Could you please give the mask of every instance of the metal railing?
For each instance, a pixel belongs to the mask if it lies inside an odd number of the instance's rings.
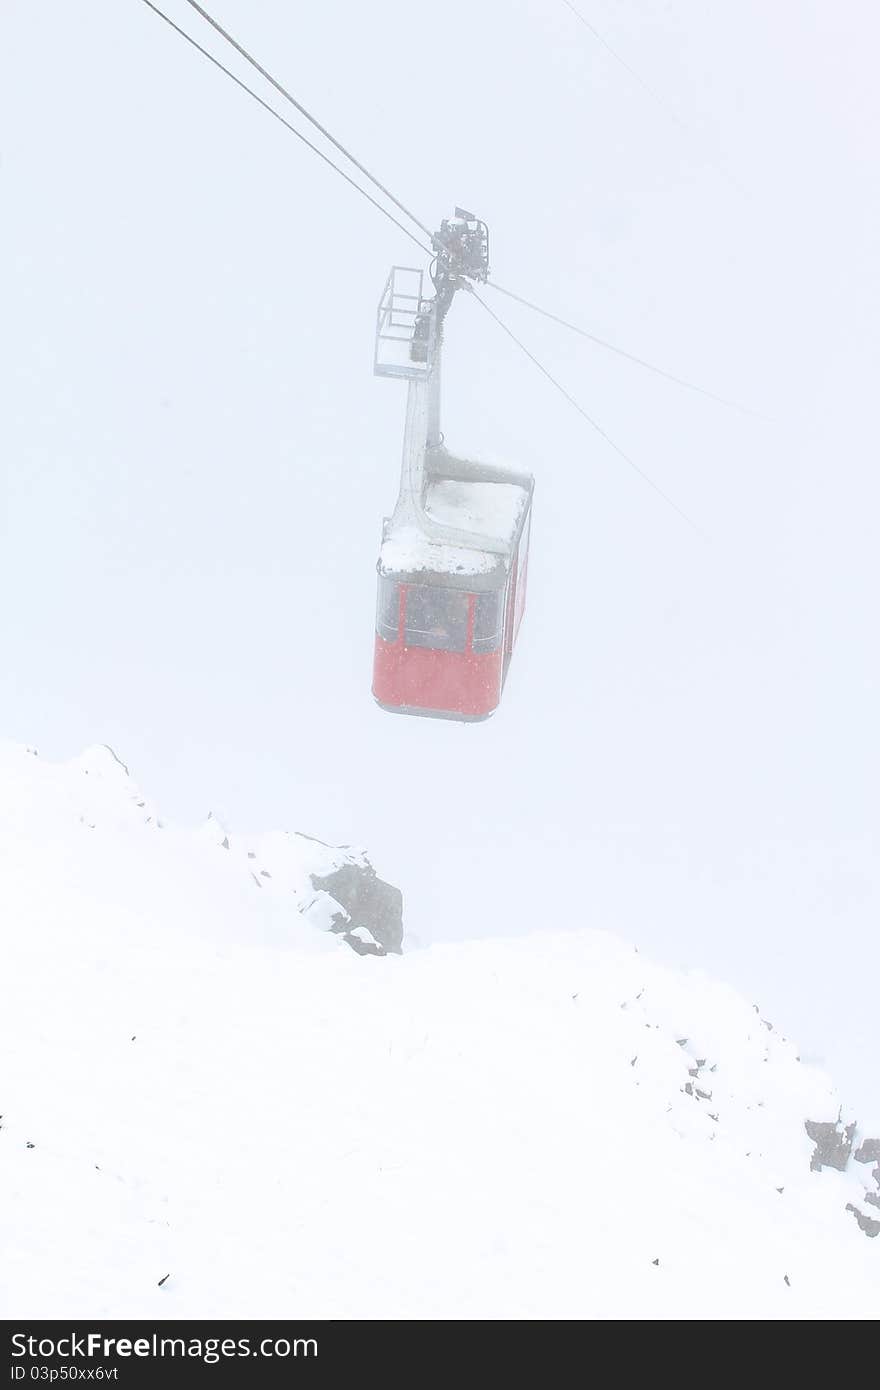
[[[436,323],[432,310],[433,300],[424,295],[424,271],[410,267],[394,266],[389,273],[377,311],[374,359],[375,375],[410,379],[427,377],[433,368],[436,356]]]

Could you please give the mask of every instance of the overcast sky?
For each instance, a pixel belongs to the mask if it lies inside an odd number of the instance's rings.
[[[640,82],[558,0],[447,0],[441,11],[409,2],[214,0],[217,15],[429,225],[462,203],[489,222],[497,281],[603,336],[769,418],[735,412],[650,374],[486,291],[486,297],[612,437],[707,534],[700,537],[605,444],[472,302],[456,302],[449,319],[443,426],[454,449],[529,467],[537,474],[528,611],[500,713],[478,727],[391,717],[370,699],[376,551],[397,487],[406,390],[371,375],[375,306],[390,263],[419,264],[416,247],[136,0],[2,0],[0,43],[0,576],[3,598],[0,733],[60,758],[108,741],[169,816],[193,822],[212,810],[236,829],[282,827],[367,846],[380,872],[402,886],[414,942],[585,925],[614,929],[660,961],[707,969],[736,985],[829,1066],[856,1109],[877,1121],[878,989],[878,448],[878,8],[867,0],[577,0]],[[219,54],[221,45],[183,0],[159,3]]]

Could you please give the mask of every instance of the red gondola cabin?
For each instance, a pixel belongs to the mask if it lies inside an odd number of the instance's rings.
[[[532,480],[529,476],[454,459],[441,448],[428,451],[423,516],[438,529],[432,535],[405,519],[387,522],[378,565],[378,591],[373,688],[375,698],[385,710],[471,721],[487,718],[498,705],[524,610],[527,582]]]

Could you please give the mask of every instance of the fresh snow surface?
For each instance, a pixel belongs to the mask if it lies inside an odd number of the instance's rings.
[[[439,525],[494,540],[511,541],[514,535],[527,499],[527,492],[519,484],[441,480],[428,485],[425,500],[425,511],[430,520]],[[497,555],[468,547],[431,539],[411,522],[391,526],[382,546],[380,564],[384,572],[415,572],[431,570],[439,573],[477,575],[491,572],[499,563]]]
[[[426,509],[431,519],[442,525],[464,530],[469,530],[500,540],[512,539],[527,499],[526,490],[517,484],[492,482],[475,482],[455,480],[440,480],[429,485],[426,500]]]
[[[845,1206],[863,1201],[870,1168],[812,1172],[804,1119],[836,1119],[840,1103],[826,1076],[797,1060],[797,1049],[747,1001],[707,978],[657,967],[625,943],[595,931],[549,932],[430,948],[400,957],[358,957],[299,913],[310,859],[335,853],[300,836],[230,837],[215,822],[197,831],[166,826],[107,749],[55,766],[16,746],[0,749],[0,1317],[120,1317],[875,1318],[880,1310],[880,1240],[866,1239]]]
[[[381,546],[380,568],[383,573],[416,573],[429,570],[440,574],[477,575],[491,573],[500,562],[497,555],[476,549],[431,540],[420,528],[412,524],[397,524],[389,531]]]

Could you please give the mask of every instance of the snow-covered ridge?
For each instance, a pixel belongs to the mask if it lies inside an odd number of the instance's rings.
[[[379,880],[364,852],[347,846],[333,847],[300,832],[271,832],[245,836],[231,833],[211,813],[197,830],[168,824],[134,782],[125,763],[107,745],[94,746],[66,764],[51,764],[23,746],[0,742],[0,836],[11,836],[23,851],[40,853],[42,841],[65,842],[65,861],[74,863],[79,852],[91,859],[95,849],[85,843],[89,835],[100,831],[99,843],[107,860],[106,881],[127,861],[136,879],[156,874],[173,896],[175,874],[179,874],[181,892],[190,891],[193,873],[213,871],[224,886],[234,880],[237,894],[244,888],[262,890],[272,903],[251,915],[279,924],[286,918],[293,932],[302,924],[340,935],[359,953],[382,954],[402,948],[402,902],[399,891]]]
[[[656,966],[628,945],[597,931],[553,932],[436,947],[374,962],[361,960],[290,904],[311,877],[358,867],[359,857],[295,837],[238,839],[213,822],[196,833],[167,827],[111,754],[99,750],[58,768],[8,746],[0,751],[0,1309],[2,1317],[709,1317],[876,1318],[880,1309],[880,1239],[866,1239],[877,1162],[871,1137],[847,1126],[836,1090],[753,1004],[713,980]]]

